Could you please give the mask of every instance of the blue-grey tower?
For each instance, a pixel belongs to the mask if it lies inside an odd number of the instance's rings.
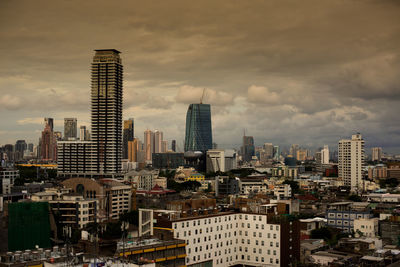
[[[185,146],[185,151],[200,151],[204,152],[212,148],[212,136],[211,113],[211,108],[209,104],[190,104],[187,112],[186,123]]]

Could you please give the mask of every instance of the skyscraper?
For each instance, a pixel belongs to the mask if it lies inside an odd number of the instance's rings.
[[[99,174],[113,174],[121,172],[122,144],[122,122],[123,68],[120,56],[120,52],[114,49],[103,49],[96,50],[92,65],[91,101],[92,105],[91,111],[92,131],[92,140],[95,146],[96,155],[94,156],[96,169]]]
[[[127,120],[124,120],[123,137],[123,157],[124,159],[128,159],[128,145],[129,141],[133,141],[134,137],[134,122],[133,118],[131,118]]]
[[[243,143],[241,149],[242,160],[245,162],[250,162],[255,154],[255,152],[254,141],[253,136],[243,136]]]
[[[64,118],[64,140],[76,140],[77,136],[77,119],[75,118]]]
[[[163,136],[163,132],[158,130],[155,130],[154,133],[154,142],[153,153],[161,153],[162,151]]]
[[[274,147],[272,143],[264,143],[263,148],[265,153],[265,157],[268,159],[272,159],[274,155]]]
[[[86,134],[86,126],[82,125],[81,127],[80,125],[80,141],[83,141],[88,140]]]
[[[48,124],[50,128],[51,131],[54,131],[54,122],[53,118],[45,118],[44,121],[45,119],[45,124]]]
[[[176,152],[176,140],[172,140],[171,145],[171,150],[174,152]]]
[[[328,145],[324,145],[324,147],[321,151],[321,164],[329,164],[329,149]]]
[[[364,153],[364,141],[362,138],[361,134],[357,133],[359,134],[352,135],[352,138],[348,140],[347,139],[343,139],[339,141],[338,150],[338,176],[343,179],[345,186],[350,186],[352,191],[359,191],[363,189],[363,181]]]
[[[42,131],[42,135],[40,141],[40,158],[44,161],[53,161],[57,160],[57,142],[56,137],[52,129],[52,125],[53,121],[46,118],[45,120],[46,124],[44,130]]]
[[[144,133],[144,142],[145,160],[147,161],[151,161],[152,159],[152,155],[154,147],[154,133],[150,130],[146,130]]]
[[[190,104],[188,108],[186,119],[185,149],[184,147],[185,152],[188,151],[206,151],[212,148],[212,135],[211,112],[211,108],[209,104]]]
[[[372,161],[381,161],[382,155],[382,148],[380,147],[373,147],[372,150]]]

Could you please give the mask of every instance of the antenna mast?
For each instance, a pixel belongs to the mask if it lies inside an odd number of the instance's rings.
[[[203,99],[205,94],[205,90],[206,90],[204,87],[201,98],[200,99],[200,104],[203,104]]]

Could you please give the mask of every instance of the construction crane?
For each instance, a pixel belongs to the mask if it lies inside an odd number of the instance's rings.
[[[203,99],[205,95],[205,90],[206,90],[204,87],[201,98],[200,99],[200,104],[203,104]]]

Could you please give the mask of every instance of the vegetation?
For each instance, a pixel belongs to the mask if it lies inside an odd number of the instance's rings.
[[[169,179],[173,179],[175,176],[176,170],[166,170],[164,171],[160,171],[159,176],[160,177],[165,177]]]
[[[129,212],[126,212],[120,215],[120,221],[123,222],[127,222],[131,225],[139,226],[139,212],[137,210],[133,210]]]
[[[379,184],[381,188],[385,188],[387,187],[394,188],[398,186],[399,184],[399,180],[398,182],[397,178],[389,178],[387,179],[381,179],[379,180]]]
[[[329,246],[333,246],[336,245],[339,240],[346,237],[353,236],[354,238],[354,233],[344,233],[337,229],[332,228],[328,227],[323,227],[321,228],[312,230],[311,233],[311,239],[324,239],[324,240]]]
[[[362,198],[358,195],[352,194],[349,196],[348,195],[348,200],[356,202],[362,202]]]
[[[291,188],[293,194],[297,194],[300,193],[300,189],[299,184],[297,181],[290,180],[286,180],[282,183],[284,184],[288,184],[292,187]]]
[[[14,181],[16,186],[25,184],[23,183],[39,182],[47,180],[49,180],[57,178],[57,170],[53,169],[44,169],[36,167],[30,167],[16,166],[19,171],[20,177]]]
[[[179,183],[172,179],[169,179],[167,182],[167,188],[174,190],[177,192],[185,191],[189,190],[190,191],[197,191],[197,190],[201,185],[199,182],[195,181],[188,181],[181,183]]]

